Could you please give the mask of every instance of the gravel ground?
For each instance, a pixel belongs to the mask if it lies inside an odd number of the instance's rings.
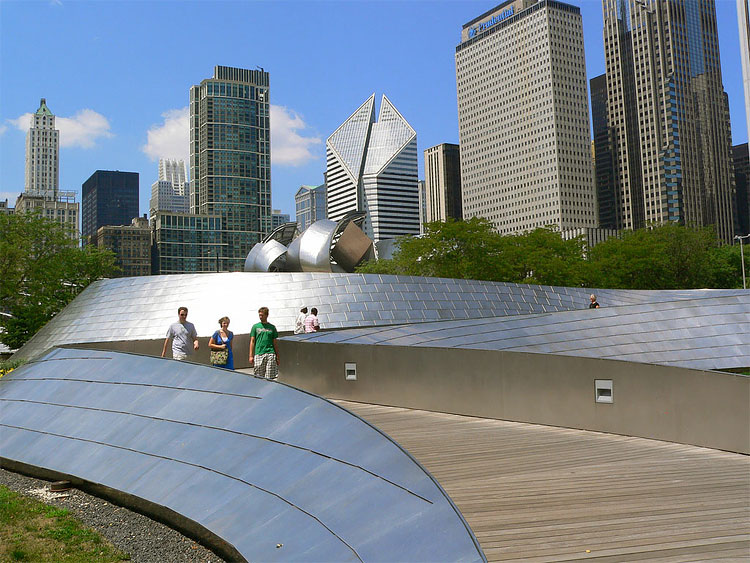
[[[72,488],[64,493],[50,493],[47,481],[32,478],[8,471],[0,469],[0,484],[26,496],[35,498],[49,504],[68,509],[89,527],[94,529],[118,548],[130,554],[131,561],[168,563],[179,562],[206,562],[219,563],[223,560],[206,548],[176,531],[147,517]]]

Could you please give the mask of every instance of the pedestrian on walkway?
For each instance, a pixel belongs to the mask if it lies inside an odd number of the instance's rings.
[[[320,329],[319,321],[317,315],[318,311],[314,306],[309,313],[312,313],[306,317],[305,322],[305,333],[310,333],[319,331]]]
[[[308,311],[308,307],[302,307],[295,321],[295,325],[294,334],[301,334],[305,332],[305,320],[307,316]]]
[[[261,307],[258,312],[260,322],[253,325],[250,335],[249,366],[254,368],[254,376],[263,377],[270,380],[275,380],[278,376],[278,367],[280,363],[276,343],[278,332],[276,328],[273,324],[267,322],[269,311],[268,307]]]
[[[194,351],[199,350],[199,345],[196,328],[192,323],[187,321],[188,310],[187,307],[182,306],[178,308],[178,321],[170,325],[166,335],[161,356],[165,357],[169,341],[172,339],[172,349],[173,359],[178,360],[185,360]]]
[[[234,370],[232,344],[234,335],[228,328],[230,321],[229,317],[224,316],[219,321],[220,329],[215,332],[209,341],[209,347],[211,351],[210,357],[212,366]]]

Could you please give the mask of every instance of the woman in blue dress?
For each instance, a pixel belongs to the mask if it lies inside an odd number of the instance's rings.
[[[217,351],[226,350],[228,353],[227,364],[211,364],[215,367],[219,367],[234,370],[232,346],[233,333],[227,329],[231,320],[226,316],[219,319],[220,329],[213,334],[209,342],[209,348],[213,351]]]

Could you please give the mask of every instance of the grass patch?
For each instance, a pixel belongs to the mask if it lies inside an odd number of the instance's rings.
[[[14,360],[9,359],[9,360],[0,361],[0,378],[4,375],[11,372],[16,368],[28,362],[24,359]]]
[[[23,496],[0,485],[0,562],[30,561],[51,561],[84,563],[91,562],[116,562],[130,559],[129,555],[119,550],[93,530],[87,528],[66,509],[57,508]]]

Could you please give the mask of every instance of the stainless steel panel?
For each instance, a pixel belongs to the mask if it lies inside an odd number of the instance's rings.
[[[0,379],[0,451],[5,459],[64,473],[139,497],[183,515],[236,547],[247,560],[289,560],[314,558],[318,560],[477,560],[484,559],[475,538],[453,505],[430,475],[392,441],[357,417],[320,398],[281,384],[231,372],[217,376],[214,368],[114,352],[56,349]]]

